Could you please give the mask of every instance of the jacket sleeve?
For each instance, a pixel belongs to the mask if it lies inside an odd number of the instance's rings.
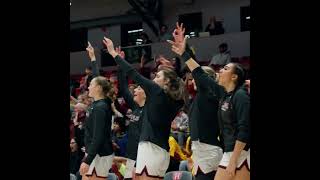
[[[137,70],[135,69],[127,62],[118,55],[115,58],[116,63],[118,64],[123,72],[127,74],[128,78],[129,77],[142,87],[147,95],[156,94],[154,93],[159,93],[162,89],[161,87],[151,80],[148,79],[139,74]]]
[[[221,98],[223,95],[224,90],[223,89],[220,85],[216,84],[218,83],[206,73],[204,71],[201,67],[201,66],[198,67],[192,71],[192,75],[195,81],[197,88],[197,89],[202,90],[207,90],[212,87],[213,91],[217,97],[217,98]]]
[[[241,89],[239,89],[235,94],[233,100],[234,107],[236,119],[237,121],[237,130],[238,134],[236,135],[238,140],[245,143],[249,143],[250,137],[250,98],[245,90]]]
[[[130,92],[128,86],[128,81],[126,77],[126,75],[120,68],[118,71],[119,93],[121,97],[122,96],[123,97],[125,101],[132,110],[136,109],[137,105],[134,101],[133,99],[133,95]]]

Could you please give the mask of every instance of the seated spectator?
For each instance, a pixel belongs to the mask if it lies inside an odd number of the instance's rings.
[[[174,171],[180,170],[179,169],[180,161],[182,160],[186,160],[187,158],[187,157],[182,150],[182,149],[177,142],[172,136],[170,136],[168,141],[169,145],[169,149],[170,159],[169,168],[168,166],[167,172]]]
[[[185,146],[184,145],[185,140],[187,136],[188,124],[188,119],[189,119],[187,114],[186,113],[186,109],[182,109],[177,115],[173,121],[172,120],[171,129],[171,135],[176,139],[177,139],[180,146],[181,147]]]
[[[224,29],[221,21],[217,21],[215,17],[216,16],[214,16],[210,18],[209,23],[206,27],[205,32],[209,32],[211,36],[212,35],[215,35],[224,34],[225,30]]]
[[[218,35],[226,33],[225,32],[225,30],[223,26],[223,22],[221,21],[217,21],[215,28],[215,35]]]
[[[162,25],[160,28],[160,31],[159,42],[166,42],[166,40],[172,39],[172,35],[168,32],[168,27],[166,25]]]
[[[230,52],[228,49],[228,45],[225,43],[223,43],[219,45],[219,54],[216,55],[212,57],[211,62],[210,60],[209,66],[214,65],[224,66],[225,65],[229,63],[230,63],[231,59]]]
[[[187,140],[185,148],[183,149],[182,150],[186,156],[187,158],[184,159],[180,161],[179,167],[179,171],[187,171],[191,172],[193,167],[193,161],[191,155],[192,155],[191,146],[191,137],[189,136]]]
[[[182,149],[177,142],[172,136],[170,136],[168,141],[170,149],[169,148],[169,153],[171,157],[175,158],[177,160],[182,161],[180,160],[185,160],[187,159],[187,155],[185,151],[185,150]]]
[[[125,132],[125,122],[124,118],[116,118],[114,121],[112,132],[112,139],[115,156],[125,156],[126,151],[127,135]]]

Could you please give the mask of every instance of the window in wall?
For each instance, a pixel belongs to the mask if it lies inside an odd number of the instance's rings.
[[[140,37],[141,32],[143,32],[142,23],[143,22],[137,22],[139,23],[127,24],[121,24],[121,46],[129,46],[136,45],[137,41]]]
[[[121,24],[121,44],[123,48],[121,49],[124,51],[126,55],[126,60],[130,63],[140,63],[140,60],[143,55],[145,59],[145,62],[148,62],[152,60],[151,55],[151,45],[144,45],[142,42],[141,34],[143,31],[142,22],[137,22],[139,23],[125,24]]]
[[[186,30],[185,34],[187,34],[191,36],[192,37],[198,36],[199,32],[202,32],[202,12],[198,12],[196,13],[192,13],[179,15],[179,24],[182,23],[183,23]]]

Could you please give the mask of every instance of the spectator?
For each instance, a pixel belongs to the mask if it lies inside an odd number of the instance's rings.
[[[85,118],[86,118],[86,114],[87,106],[85,104],[81,103],[77,103],[74,107],[74,110],[75,116],[73,120],[75,126],[80,125],[78,124],[83,123]]]
[[[83,153],[80,149],[78,145],[78,139],[76,138],[72,138],[70,141],[70,173],[71,173],[75,175],[79,170],[81,162],[82,159],[84,154]]]
[[[151,49],[151,45],[148,45],[152,43],[152,41],[150,40],[148,35],[144,32],[142,34],[141,32],[142,46],[143,44],[142,49],[142,53],[140,63],[141,61],[143,65],[146,64],[151,61],[152,54]]]
[[[78,144],[79,147],[82,147],[84,144],[83,140],[84,136],[84,133],[83,126],[86,116],[87,107],[86,105],[81,103],[77,103],[74,107],[75,118],[74,116],[73,120],[74,130],[74,135],[78,140],[77,144]]]
[[[77,99],[78,100],[73,100],[76,101],[77,103],[81,103],[85,104],[85,100],[86,96],[84,92],[83,94],[80,94]]]
[[[172,132],[171,132],[173,137],[178,140],[178,144],[179,144],[181,148],[183,147],[185,143],[184,143],[187,136],[188,124],[188,119],[189,119],[187,114],[186,113],[186,109],[182,109],[175,118],[172,122],[171,126]]]
[[[225,32],[225,30],[223,26],[223,22],[222,21],[218,21],[216,22],[215,31],[215,35],[218,35],[226,33]]]
[[[212,35],[215,35],[224,34],[225,30],[224,29],[221,21],[216,21],[216,20],[215,16],[214,16],[210,18],[209,23],[206,27],[205,30],[205,32],[209,32],[211,36]]]
[[[185,83],[187,87],[188,95],[189,93],[189,98],[188,98],[190,102],[191,104],[192,102],[192,101],[194,98],[196,94],[196,91],[194,87],[193,78],[191,73],[190,72],[186,72],[185,77]]]
[[[112,131],[112,141],[115,154],[115,156],[120,156],[124,157],[126,153],[126,148],[127,140],[128,138],[126,133],[125,132],[125,121],[123,118],[119,118],[119,117],[114,120],[114,125]]]
[[[187,160],[180,161],[179,170],[180,171],[190,171],[191,173],[193,165],[192,154],[191,148],[192,144],[191,141],[191,137],[189,136],[186,143],[185,150],[184,150],[187,157],[188,157]]]
[[[174,138],[170,136],[168,141],[170,149],[169,148],[170,160],[169,166],[166,172],[175,171],[179,170],[180,161],[182,160],[186,160],[187,158],[187,157],[182,150],[182,149]]]
[[[219,54],[216,55],[212,57],[211,62],[210,60],[209,66],[212,65],[216,65],[223,66],[229,63],[230,63],[231,59],[230,52],[228,49],[228,45],[225,43],[223,43],[219,45]]]
[[[172,36],[168,31],[168,27],[166,25],[162,25],[160,28],[160,32],[159,35],[160,33],[159,40],[161,42],[166,42],[166,40],[168,40],[172,38]]]
[[[83,104],[87,105],[88,108],[92,103],[93,103],[94,99],[88,96],[88,91],[87,91],[82,94],[83,96],[82,95]],[[79,102],[81,102],[80,100]]]

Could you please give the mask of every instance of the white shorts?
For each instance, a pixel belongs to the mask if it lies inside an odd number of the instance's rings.
[[[135,162],[137,162],[131,159],[127,158],[126,165],[125,173],[124,177],[125,179],[128,178],[132,178],[132,172],[134,168]]]
[[[250,171],[250,149],[247,151],[243,150],[240,155],[238,159],[237,166],[237,170],[240,170],[244,164],[245,165],[246,165],[249,171]],[[233,152],[225,152],[223,155],[223,157],[219,165],[219,167],[224,168],[224,169],[228,166],[231,156]]]
[[[114,154],[107,156],[101,156],[101,157],[97,154],[94,159],[90,165],[88,172],[87,171],[86,175],[90,176],[94,173],[92,172],[95,171],[97,176],[100,177],[106,177],[107,179],[109,171],[112,166],[114,155]]]
[[[170,160],[170,156],[168,152],[160,147],[159,146],[147,141],[143,141],[139,143],[138,148],[137,158],[136,167],[136,174],[141,175],[143,174],[143,171],[145,171],[147,176],[156,178],[163,178],[169,166]]]
[[[202,172],[206,174],[217,170],[223,155],[223,151],[219,146],[209,145],[211,144],[202,143],[199,141],[192,141],[192,146],[191,148],[193,153],[192,154],[192,158],[194,163],[194,167],[193,165],[195,176],[197,173],[199,168],[200,168]]]

